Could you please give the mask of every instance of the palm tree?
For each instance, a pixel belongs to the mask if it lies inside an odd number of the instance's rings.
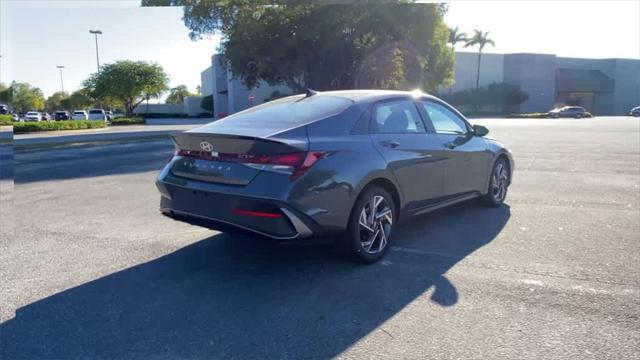
[[[460,42],[466,42],[467,40],[467,34],[463,32],[460,32],[459,28],[457,26],[453,28],[449,28],[449,38],[448,43],[450,43],[452,47],[452,50],[455,51],[455,45]]]
[[[477,71],[476,88],[480,87],[479,86],[479,81],[481,60],[481,56],[483,48],[487,45],[495,46],[494,41],[488,37],[489,32],[484,32],[480,30],[474,30],[474,33],[472,37],[467,39],[464,48],[477,45],[479,46],[478,55],[478,64]]]

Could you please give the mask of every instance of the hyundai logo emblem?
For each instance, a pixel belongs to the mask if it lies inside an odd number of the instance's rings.
[[[200,144],[200,147],[203,151],[208,152],[212,152],[213,150],[213,145],[210,143],[206,141],[202,141]]]

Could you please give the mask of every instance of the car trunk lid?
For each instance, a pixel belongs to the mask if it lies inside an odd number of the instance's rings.
[[[290,154],[299,154],[308,151],[307,131],[303,128],[294,130],[268,138],[231,134],[192,131],[175,134],[171,136],[176,148],[176,154],[179,158],[173,164],[171,170],[176,176],[202,181],[232,185],[243,186],[249,184],[273,159]]]

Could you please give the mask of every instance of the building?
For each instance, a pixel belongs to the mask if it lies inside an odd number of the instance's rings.
[[[214,54],[211,59],[211,67],[201,73],[201,78],[203,82],[201,85],[202,96],[208,94],[204,89],[210,89],[213,94],[214,108],[214,117],[219,118],[243,110],[247,108],[264,102],[270,99],[272,94],[277,91],[281,94],[291,94],[289,87],[283,85],[279,86],[271,86],[261,81],[254,89],[248,89],[238,77],[234,77],[230,70],[225,68],[221,62],[219,54]],[[210,74],[207,72],[211,69]]]
[[[210,66],[208,68],[201,72],[201,95],[204,96],[208,96],[213,94],[213,88],[214,84],[213,79],[213,68],[214,67]]]
[[[626,115],[631,108],[640,105],[640,59],[592,59],[559,57],[554,55],[525,53],[503,54],[482,53],[479,86],[485,86],[493,82],[504,82],[519,86],[529,96],[528,100],[519,105],[515,112],[544,112],[561,105],[580,105],[596,115]],[[454,92],[476,87],[476,83],[478,54],[473,52],[456,52],[455,83],[450,90]]]

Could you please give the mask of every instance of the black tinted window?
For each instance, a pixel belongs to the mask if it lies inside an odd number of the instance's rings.
[[[423,123],[413,101],[407,100],[394,101],[377,104],[374,109],[371,130],[372,133],[426,133],[425,128]]]

